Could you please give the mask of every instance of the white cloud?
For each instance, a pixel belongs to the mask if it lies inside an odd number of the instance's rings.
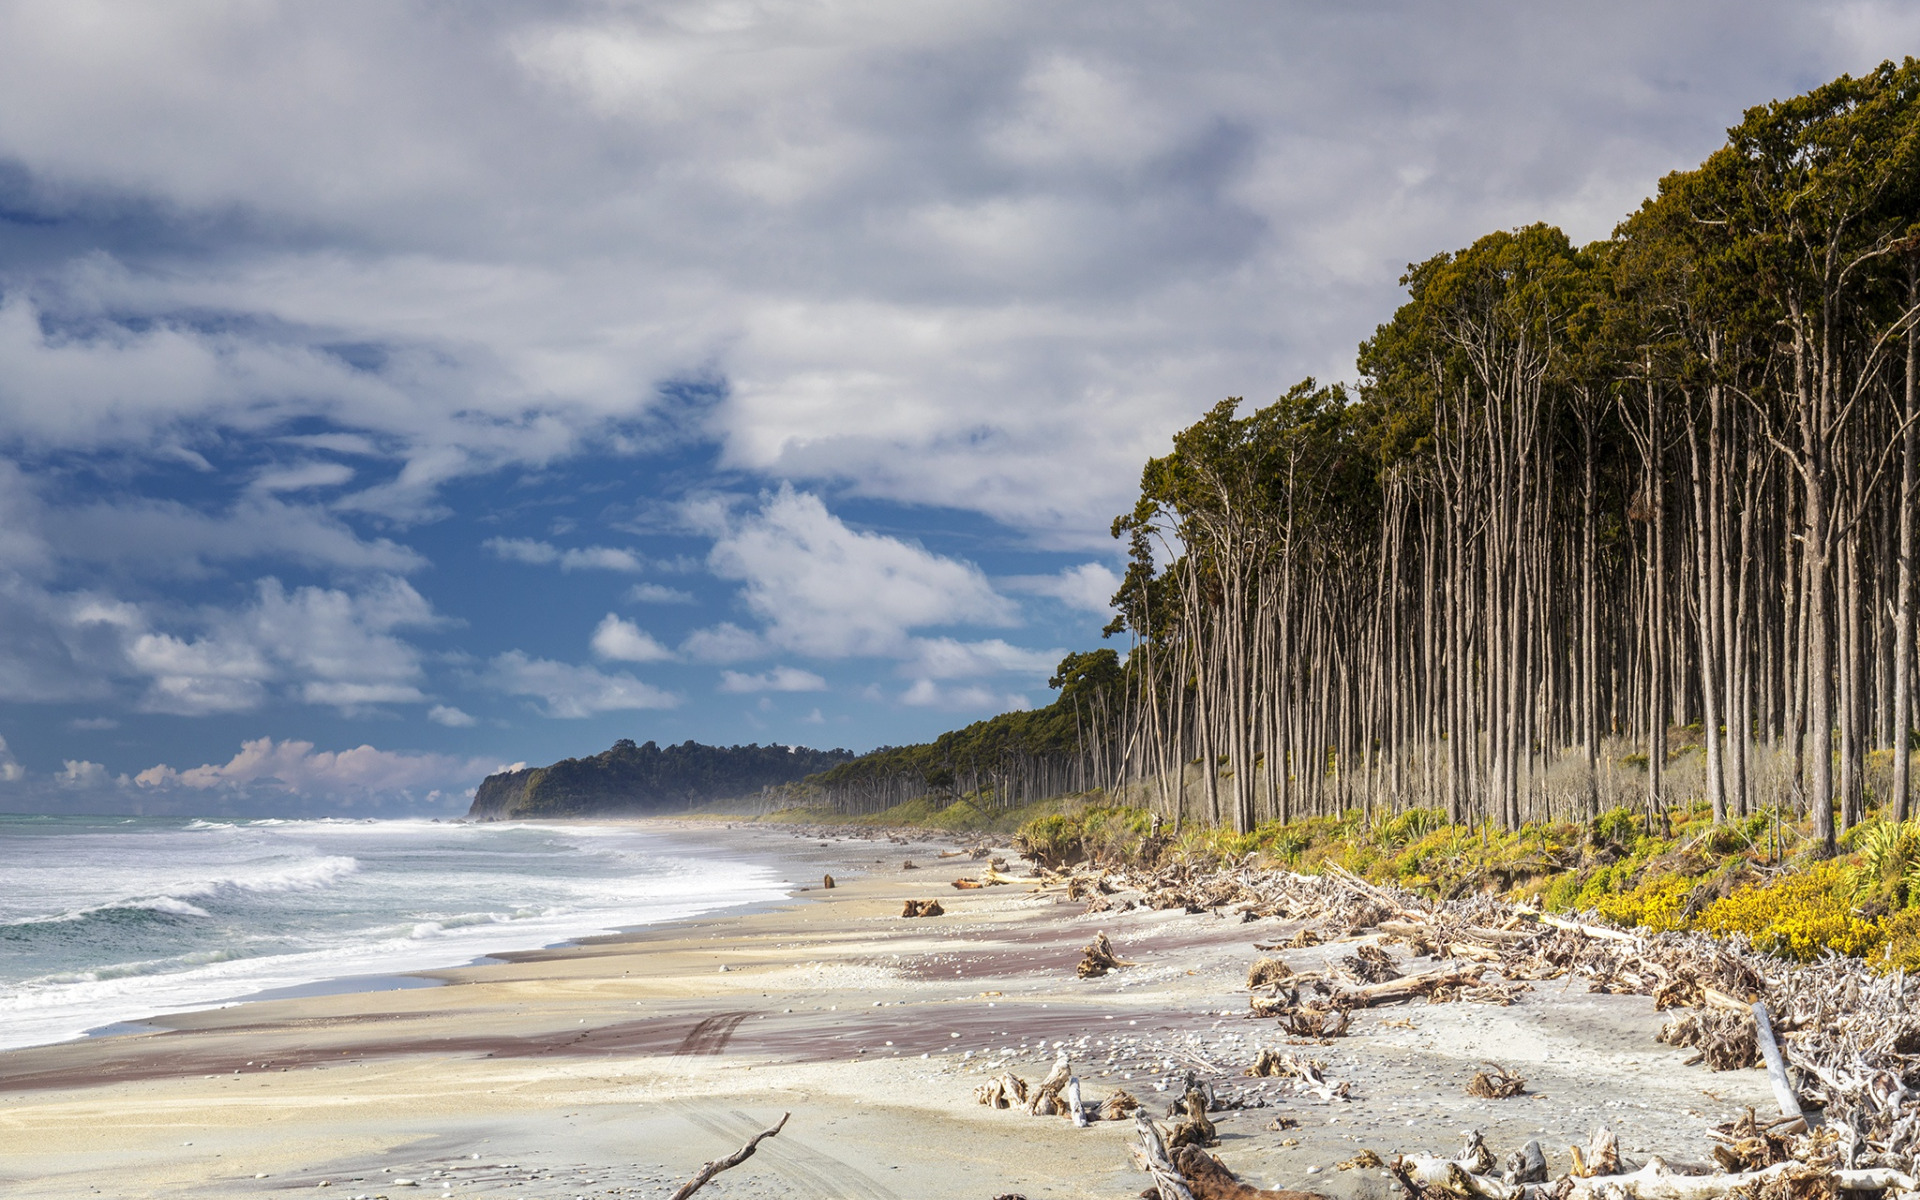
[[[534,658],[516,649],[493,658],[484,681],[502,693],[538,698],[546,716],[557,718],[583,718],[610,711],[672,708],[680,703],[679,697],[624,673],[608,675],[593,668]]]
[[[626,594],[627,601],[631,603],[662,604],[693,604],[696,598],[689,592],[653,583],[641,583],[633,585]]]
[[[24,769],[11,752],[4,737],[0,737],[0,782],[11,783],[19,782],[25,775]]]
[[[434,794],[473,785],[488,772],[486,760],[458,758],[437,754],[381,750],[366,744],[344,751],[317,751],[312,742],[263,738],[244,742],[239,752],[227,762],[180,769],[158,763],[132,777],[138,789],[160,792],[262,789],[296,794],[341,797],[402,794]]]
[[[475,718],[458,707],[443,705],[434,705],[428,710],[427,717],[432,723],[451,728],[461,728],[474,726],[477,722]]]
[[[1066,653],[1060,649],[1034,651],[1014,646],[1000,639],[965,642],[943,637],[913,639],[908,656],[900,666],[902,675],[932,679],[975,677],[1007,672],[1048,675]]]
[[[70,789],[95,789],[107,786],[112,780],[112,776],[103,764],[85,760],[68,759],[63,761],[63,768],[55,777],[56,785]]]
[[[841,480],[869,495],[974,508],[1056,541],[1091,542],[1130,490],[1139,462],[1203,404],[1224,394],[1272,394],[1304,373],[1347,374],[1354,344],[1389,310],[1404,263],[1540,216],[1599,236],[1668,170],[1699,161],[1746,105],[1797,91],[1911,42],[1913,16],[1894,2],[1630,3],[1612,6],[1219,7],[1206,19],[1135,4],[1096,16],[1059,6],[605,5],[486,8],[450,25],[429,5],[260,6],[241,21],[220,6],[153,5],[103,21],[95,4],[18,6],[0,20],[0,158],[19,167],[22,251],[0,307],[0,432],[36,445],[177,447],[183,423],[253,433],[306,417],[376,441],[397,473],[366,480],[350,506],[410,520],[433,512],[445,482],[511,464],[548,465],[642,414],[660,381],[710,369],[732,385],[708,424],[730,463],[785,478]]]
[[[280,467],[268,468],[257,474],[250,486],[253,490],[263,492],[287,492],[336,487],[349,482],[355,475],[354,469],[339,462],[312,461]]]
[[[782,692],[806,692],[826,690],[826,681],[819,675],[792,667],[777,666],[770,670],[754,675],[728,670],[721,672],[720,690],[727,693]]]
[[[481,545],[503,560],[531,565],[547,565],[559,562],[559,549],[549,543],[533,539],[493,537],[484,541]]]
[[[596,628],[592,636],[591,645],[596,656],[609,660],[644,663],[670,660],[674,657],[673,653],[636,625],[619,618],[616,614],[608,613]]]
[[[721,663],[746,660],[759,657],[767,653],[768,647],[760,635],[729,622],[723,622],[714,626],[693,631],[682,643],[681,654],[696,661]]]
[[[828,512],[818,497],[783,486],[755,512],[735,521],[713,547],[709,561],[716,575],[743,582],[745,605],[766,622],[765,640],[774,647],[820,657],[899,654],[907,647],[910,628],[951,624],[1007,625],[1015,622],[1016,607],[995,592],[978,568],[895,538],[854,530]]]
[[[918,679],[898,696],[898,702],[910,706],[958,711],[991,712],[1026,709],[1032,706],[1026,697],[1016,693],[1000,693],[979,685],[951,687],[943,686],[930,679]]]
[[[373,572],[410,572],[426,565],[419,553],[385,538],[364,539],[334,516],[312,508],[289,505],[268,495],[247,497],[224,513],[208,514],[171,500],[51,506],[35,513],[34,523],[65,560],[109,564],[119,570],[162,575],[206,575],[214,563],[253,559],[273,559],[311,567]]]
[[[642,560],[630,550],[602,546],[562,549],[546,542],[533,539],[495,537],[487,540],[482,545],[504,560],[534,565],[559,565],[563,571],[596,569],[635,573],[645,569]]]
[[[1007,577],[1000,582],[1010,590],[1053,597],[1073,609],[1108,616],[1114,611],[1110,601],[1121,585],[1121,576],[1103,563],[1087,562],[1060,570],[1055,575]]]
[[[404,580],[388,576],[354,592],[308,586],[289,591],[275,578],[259,580],[253,602],[239,610],[209,612],[197,637],[152,630],[145,612],[129,604],[88,599],[76,604],[68,620],[75,629],[106,632],[120,643],[121,670],[148,681],[142,708],[185,715],[246,711],[260,706],[276,686],[288,699],[352,711],[379,704],[420,702],[425,698],[418,685],[423,673],[418,650],[396,635],[398,630],[431,627],[439,623],[427,601]]]

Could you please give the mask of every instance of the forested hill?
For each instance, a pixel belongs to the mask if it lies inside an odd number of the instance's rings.
[[[488,776],[478,788],[468,817],[485,820],[674,811],[709,802],[757,796],[763,789],[786,784],[854,759],[845,749],[823,750],[775,745],[709,746],[690,741],[661,749],[653,740],[640,745],[624,738],[599,755]]]

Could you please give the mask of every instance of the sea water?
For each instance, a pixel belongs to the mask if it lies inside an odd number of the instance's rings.
[[[494,951],[525,949],[786,895],[787,887],[773,866],[686,853],[646,829],[616,826],[446,823],[424,820],[196,820],[149,818],[0,816],[0,1048],[56,1042],[119,1023],[322,981],[457,965]]]

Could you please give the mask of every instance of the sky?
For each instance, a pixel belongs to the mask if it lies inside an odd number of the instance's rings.
[[[618,739],[851,747],[906,743],[1051,696],[1045,681],[1065,651],[1099,646],[1122,550],[1107,534],[1150,456],[1223,396],[1268,400],[1305,376],[1350,381],[1355,348],[1396,306],[1405,265],[1502,229],[1545,219],[1582,241],[1603,237],[1669,171],[1697,165],[1744,109],[1920,48],[1920,11],[1897,3],[930,3],[553,3],[0,2],[0,811],[456,813],[489,771],[596,752]]]

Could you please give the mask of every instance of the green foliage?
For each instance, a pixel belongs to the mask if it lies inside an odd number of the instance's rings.
[[[550,766],[491,775],[478,788],[470,816],[504,818],[573,816],[612,812],[684,811],[716,801],[755,797],[765,788],[791,783],[809,774],[853,758],[849,751],[768,745],[720,747],[687,742],[662,749],[653,740],[640,745],[623,738],[607,751],[587,758],[565,759]]]
[[[1920,831],[1920,820],[1903,822],[1880,821],[1854,830],[1852,840],[1859,860],[1852,872],[1852,900],[1855,905],[1892,909],[1904,908],[1920,899]]]

